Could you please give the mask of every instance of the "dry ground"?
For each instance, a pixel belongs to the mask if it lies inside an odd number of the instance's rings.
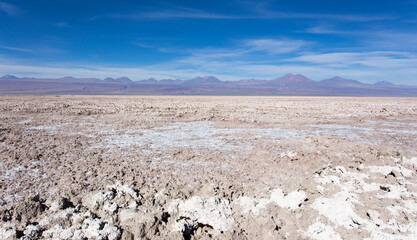
[[[0,208],[1,218],[0,239],[84,239],[136,239],[140,238],[177,239],[394,239],[417,239],[417,98],[280,97],[129,96],[0,96]]]

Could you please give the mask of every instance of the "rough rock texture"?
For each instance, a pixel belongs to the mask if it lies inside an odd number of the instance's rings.
[[[0,239],[290,239],[417,239],[417,98],[331,98],[309,97],[211,97],[65,96],[0,96]]]

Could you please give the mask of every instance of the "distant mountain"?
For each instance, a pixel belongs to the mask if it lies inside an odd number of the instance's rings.
[[[209,76],[199,77],[199,76],[184,82],[184,84],[188,84],[188,85],[192,84],[205,85],[212,85],[221,84],[224,82],[213,76]]]
[[[115,83],[132,83],[133,81],[126,77],[123,77],[115,79],[113,78],[106,78],[102,81],[104,82]]]
[[[5,75],[0,78],[1,79],[17,79],[17,77],[12,75]]]
[[[269,81],[269,83],[275,86],[279,86],[279,87],[291,89],[291,90],[296,89],[304,88],[305,87],[314,85],[318,82],[316,82],[300,74],[292,75],[294,74],[289,73],[282,77],[279,77]]]
[[[390,82],[386,81],[379,81],[377,82],[373,85],[382,86],[393,86],[394,84]]]
[[[297,83],[311,83],[316,82],[300,74],[293,75],[292,73],[288,73],[282,77],[274,78],[276,79],[271,80],[271,82],[284,83],[288,83],[292,84]]]
[[[176,85],[181,84],[185,82],[184,80],[176,79],[161,79],[163,80],[159,80],[158,83],[158,84],[163,85]]]
[[[147,79],[139,81],[139,83],[148,84],[153,84],[158,82],[159,81],[154,78],[150,78],[148,79]]]
[[[95,78],[74,78],[69,76],[61,78],[29,78],[25,77],[21,78],[11,75],[6,75],[0,78],[0,94],[161,94],[184,95],[295,95],[340,96],[410,96],[417,97],[417,86],[396,85],[389,82],[381,81],[374,84],[366,84],[355,80],[345,79],[341,77],[335,77],[319,81],[314,81],[300,74],[290,74],[270,80],[252,79],[244,79],[237,81],[223,81],[213,76],[196,77],[189,80],[173,79],[163,79],[159,80],[151,78],[135,82],[126,77],[116,78],[106,78],[102,80]]]
[[[253,79],[244,79],[236,81],[235,82],[236,84],[241,85],[264,85],[269,83],[269,80]]]
[[[320,81],[320,83],[327,85],[334,86],[357,86],[362,84],[364,84],[360,82],[355,80],[351,80],[345,79],[337,76],[332,78]]]

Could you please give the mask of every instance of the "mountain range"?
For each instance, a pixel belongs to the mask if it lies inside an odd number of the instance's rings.
[[[190,80],[172,79],[165,79],[157,80],[153,78],[146,79],[139,81],[133,81],[126,77],[118,78],[107,78],[103,79],[91,78],[79,78],[67,77],[52,79],[54,78],[33,78],[25,77],[21,78],[10,75],[6,75],[0,78],[0,94],[133,94],[139,94],[148,95],[152,94],[169,95],[284,95],[341,96],[410,96],[417,97],[417,86],[413,85],[398,85],[383,81],[378,82],[374,84],[368,84],[353,80],[336,77],[319,81],[312,80],[300,74],[290,74],[270,80],[254,79],[244,79],[236,81],[223,81],[213,76],[196,77]]]

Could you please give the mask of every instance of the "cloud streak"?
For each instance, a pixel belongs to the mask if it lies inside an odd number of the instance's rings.
[[[222,48],[211,48],[193,49],[189,49],[181,50],[181,52],[185,52],[190,55],[185,59],[189,59],[192,61],[199,59],[201,62],[205,60],[220,59],[247,58],[253,55],[260,55],[267,54],[271,56],[289,53],[298,51],[305,47],[310,45],[313,43],[302,40],[290,39],[285,39],[277,38],[279,39],[269,38],[259,38],[255,39],[248,39],[237,41],[235,46],[233,46]],[[176,51],[174,48],[172,51]]]
[[[250,40],[247,40],[244,42],[246,46],[248,46],[250,51],[263,51],[272,54],[278,54],[292,52],[300,49],[304,47],[309,44],[308,42],[301,40],[282,39],[278,40],[274,39],[254,39]]]
[[[368,67],[383,68],[404,68],[417,67],[417,59],[416,57],[404,52],[367,52],[363,53],[349,52],[337,52],[333,53],[315,54],[305,55],[301,56],[290,59],[287,61],[299,62],[303,62],[313,64],[317,64],[331,66],[341,68],[345,68],[350,67],[356,65],[360,65]]]
[[[19,8],[14,5],[11,4],[6,2],[0,2],[0,10],[4,11],[7,15],[12,16],[19,16],[21,11],[20,10]]]
[[[128,19],[140,21],[159,20],[182,19],[238,19],[242,17],[235,15],[222,14],[216,13],[208,12],[196,9],[188,8],[180,8],[182,9],[171,10],[149,11],[136,11],[128,13],[111,13],[106,15],[93,17],[92,20],[102,18],[124,19]]]
[[[174,9],[154,10],[143,10],[121,13],[110,13],[105,15],[92,17],[91,20],[103,18],[124,19],[128,19],[140,21],[159,20],[188,19],[303,19],[326,20],[358,22],[367,22],[372,21],[387,20],[395,18],[395,16],[385,15],[365,15],[343,14],[313,13],[291,12],[284,12],[269,10],[266,4],[258,4],[252,3],[253,7],[247,7],[248,10],[239,14],[221,13],[205,11],[199,9],[179,7],[177,5]]]
[[[11,51],[26,52],[30,52],[33,50],[22,48],[20,48],[8,46],[0,45],[0,48],[3,49],[9,50]]]

